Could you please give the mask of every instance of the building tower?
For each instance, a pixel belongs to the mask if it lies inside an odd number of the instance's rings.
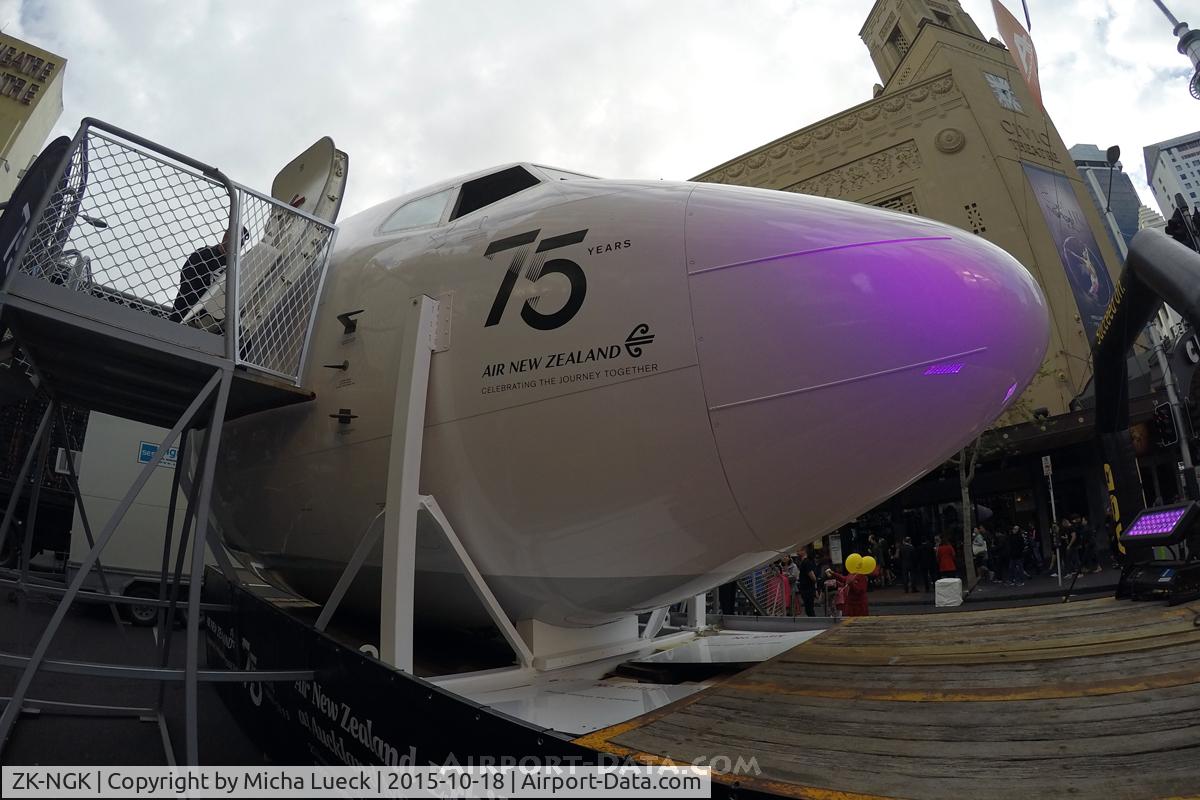
[[[1138,230],[1149,228],[1149,229],[1162,230],[1166,227],[1166,219],[1156,211],[1145,205],[1141,205],[1138,214]]]
[[[983,35],[972,19],[961,7],[957,0],[880,0],[872,10],[859,34],[868,49],[878,72],[885,84],[908,54],[923,26],[930,23],[983,40]]]

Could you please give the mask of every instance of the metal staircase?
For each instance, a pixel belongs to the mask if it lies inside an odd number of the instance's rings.
[[[198,680],[233,680],[240,672],[198,669],[200,586],[205,542],[222,561],[224,552],[213,538],[208,509],[222,425],[226,419],[309,400],[313,395],[299,386],[334,235],[332,224],[233,182],[215,168],[101,121],[86,119],[73,139],[53,142],[30,169],[0,220],[0,260],[5,271],[0,289],[0,324],[12,334],[7,378],[24,374],[49,400],[0,527],[0,550],[13,525],[14,510],[32,469],[36,488],[45,469],[50,423],[64,406],[98,411],[171,429],[94,541],[31,655],[0,654],[0,666],[20,666],[22,674],[0,717],[0,752],[21,711],[50,703],[26,697],[38,669],[72,670],[95,677],[132,676],[128,667],[47,660],[46,652],[71,604],[141,487],[173,444],[188,445],[188,431],[199,431],[193,491],[181,537],[194,533],[189,587],[186,668],[168,670],[165,648],[162,663],[135,676],[157,681],[184,680],[188,763],[197,763],[196,721]],[[172,498],[164,535],[163,577],[169,572],[174,505]],[[254,676],[258,681],[302,679],[311,672],[283,670]],[[186,264],[201,268],[198,283],[180,286]],[[156,712],[169,758],[174,763],[162,718],[161,696]],[[169,642],[168,614],[160,614],[160,638]],[[175,600],[160,594],[158,606],[173,608]]]

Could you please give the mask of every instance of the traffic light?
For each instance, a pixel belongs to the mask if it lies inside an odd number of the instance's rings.
[[[1167,222],[1164,232],[1185,246],[1194,250],[1196,249],[1189,231],[1187,223],[1184,218],[1184,212],[1177,208],[1172,216]]]
[[[1171,408],[1169,403],[1161,403],[1155,406],[1153,413],[1153,427],[1158,445],[1164,447],[1175,444],[1178,440],[1178,432],[1176,428]]]

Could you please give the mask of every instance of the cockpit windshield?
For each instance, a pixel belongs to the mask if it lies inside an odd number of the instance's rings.
[[[468,181],[462,185],[456,205],[449,219],[453,220],[471,213],[538,184],[542,181],[522,166],[515,166]]]

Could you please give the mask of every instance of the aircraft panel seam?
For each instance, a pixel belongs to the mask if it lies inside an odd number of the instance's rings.
[[[939,363],[952,359],[975,355],[986,351],[988,347],[979,347],[971,350],[944,355],[939,357],[883,370],[806,387],[799,388],[748,399],[731,402],[710,407],[709,412],[717,411],[744,405],[756,403],[847,384]]]
[[[929,241],[950,241],[953,237],[945,236],[922,236],[834,245],[824,247],[783,253],[736,262],[708,267],[688,272],[689,276],[693,276],[726,269],[801,256],[814,255],[849,249],[885,245],[900,244]]]

